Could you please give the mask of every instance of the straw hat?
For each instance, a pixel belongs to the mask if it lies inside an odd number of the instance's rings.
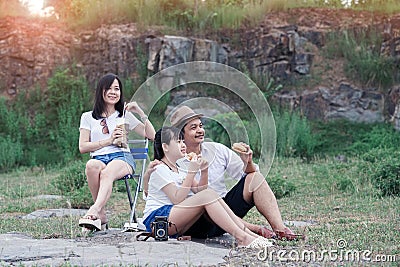
[[[171,125],[178,128],[183,126],[184,124],[193,119],[202,117],[205,115],[201,114],[195,113],[192,109],[187,106],[181,106],[172,112],[170,119]]]

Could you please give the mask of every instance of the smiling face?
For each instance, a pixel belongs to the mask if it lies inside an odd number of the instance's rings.
[[[184,136],[185,142],[187,147],[191,147],[200,145],[204,140],[205,131],[203,127],[203,125],[200,119],[199,118],[195,118],[187,123],[184,127]]]
[[[174,139],[172,139],[169,144],[163,143],[163,147],[165,155],[170,162],[174,163],[179,159],[183,157],[186,153],[186,146],[184,141],[179,139],[178,140]]]
[[[104,101],[107,105],[115,105],[120,99],[121,95],[121,91],[119,85],[119,83],[117,79],[115,79],[109,88],[104,89],[103,93],[103,97]]]

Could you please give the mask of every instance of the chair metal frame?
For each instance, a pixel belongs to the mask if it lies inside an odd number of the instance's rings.
[[[129,139],[128,144],[131,154],[136,162],[142,162],[141,171],[137,173],[134,169],[134,174],[128,174],[118,180],[124,180],[131,210],[129,222],[124,224],[124,231],[140,231],[136,215],[136,208],[139,192],[143,191],[143,177],[145,172],[148,155],[148,149],[149,141],[146,137],[145,139]],[[136,183],[136,187],[134,197],[133,199],[129,183],[129,179],[133,179]],[[142,146],[138,145],[142,144]]]

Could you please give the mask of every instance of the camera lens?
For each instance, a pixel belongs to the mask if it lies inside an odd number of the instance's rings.
[[[165,230],[163,229],[157,229],[156,235],[159,237],[164,237],[165,235]]]

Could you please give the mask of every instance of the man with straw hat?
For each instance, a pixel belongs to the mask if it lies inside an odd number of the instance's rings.
[[[171,125],[178,128],[183,132],[188,154],[192,152],[205,158],[209,163],[208,176],[209,182],[208,186],[216,191],[225,201],[238,217],[243,218],[252,207],[256,206],[257,210],[264,216],[273,229],[271,230],[264,226],[256,225],[243,221],[248,229],[264,237],[289,240],[298,240],[305,236],[296,234],[284,225],[278,205],[274,194],[270,188],[264,177],[259,171],[258,166],[252,162],[252,151],[246,143],[240,143],[247,151],[238,155],[234,151],[222,144],[214,142],[204,142],[205,132],[201,119],[204,115],[194,112],[189,106],[181,106],[172,111],[170,118]],[[222,235],[224,231],[207,218],[207,215],[203,215],[185,234],[200,238],[210,237]],[[228,192],[225,183],[225,178],[226,174],[230,177],[238,181]],[[183,168],[188,163],[188,159],[183,158],[178,162],[179,166]]]

